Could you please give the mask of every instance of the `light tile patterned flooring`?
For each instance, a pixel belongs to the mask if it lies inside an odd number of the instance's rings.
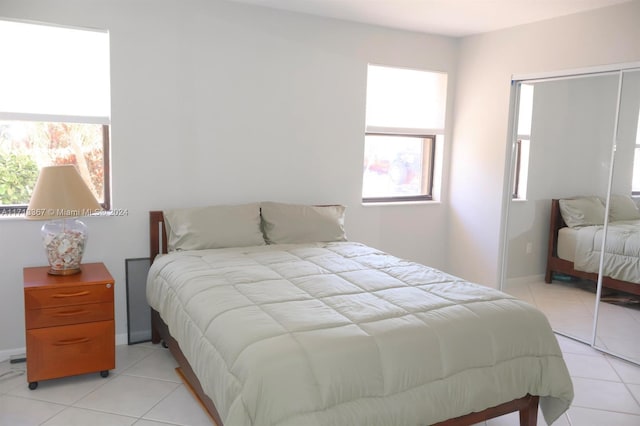
[[[181,382],[174,370],[176,365],[168,350],[157,345],[146,344],[117,346],[117,367],[106,380],[97,374],[92,374],[41,382],[35,391],[30,391],[27,387],[23,364],[0,363],[0,426],[118,426],[122,425],[153,426],[181,425],[188,426],[211,425],[211,421]],[[566,337],[557,336],[576,388],[573,406],[553,425],[558,426],[640,426],[640,367],[600,352]],[[483,426],[514,426],[519,424],[517,413],[487,421]],[[531,289],[525,289],[522,296],[536,302]],[[546,291],[550,289],[534,287],[534,291]],[[546,424],[540,414],[538,425]]]

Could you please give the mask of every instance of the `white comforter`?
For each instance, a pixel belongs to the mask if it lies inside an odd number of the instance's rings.
[[[560,349],[544,315],[531,306],[498,291],[463,281],[437,270],[402,260],[357,243],[325,243],[309,245],[286,245],[179,252],[157,258],[149,273],[147,292],[149,304],[161,314],[219,412],[225,426],[248,425],[302,426],[307,425],[426,425],[473,412],[530,394],[541,395],[541,409],[549,424],[568,408],[573,397],[572,385]]]
[[[603,267],[604,275],[612,278],[635,283],[640,283],[640,220],[626,221],[611,222],[608,226]],[[574,268],[581,271],[598,273],[602,248],[603,226],[589,226],[579,229],[574,260]]]

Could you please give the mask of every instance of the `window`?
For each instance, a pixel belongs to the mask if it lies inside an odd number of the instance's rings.
[[[40,168],[51,165],[74,164],[104,208],[110,209],[109,127],[110,123],[109,37],[106,31],[65,27],[5,20],[0,20],[0,48],[4,63],[0,70],[0,178],[0,214],[23,214],[30,199]]]
[[[447,83],[447,74],[443,73],[369,65],[367,87],[366,120],[362,197],[364,202],[375,202],[429,200],[433,199],[435,185],[438,148],[442,143],[444,135]]]
[[[632,195],[640,195],[640,110],[638,120],[636,134],[636,141],[634,157],[633,173],[632,182]]]
[[[520,84],[517,130],[517,136],[515,149],[514,174],[512,199],[526,199],[530,144],[531,125],[532,119],[533,99],[534,85]]]

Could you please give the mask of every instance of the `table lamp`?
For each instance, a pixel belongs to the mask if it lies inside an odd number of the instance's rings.
[[[26,213],[27,218],[33,220],[49,220],[40,228],[50,267],[49,274],[56,275],[70,275],[80,272],[80,266],[87,239],[87,226],[75,217],[80,216],[86,216],[96,213],[102,209],[74,165],[61,165],[57,166],[42,167]]]

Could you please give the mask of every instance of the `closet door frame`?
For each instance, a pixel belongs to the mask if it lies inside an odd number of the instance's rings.
[[[503,190],[501,230],[499,254],[500,260],[499,264],[500,290],[506,291],[509,236],[509,223],[510,207],[513,202],[513,185],[515,177],[517,143],[518,139],[517,128],[520,99],[520,88],[522,84],[591,77],[599,75],[618,75],[617,95],[614,128],[611,141],[609,168],[605,208],[605,216],[595,300],[594,314],[590,337],[588,342],[565,334],[561,331],[553,330],[558,334],[583,342],[602,352],[607,353],[637,364],[640,359],[631,359],[612,352],[596,344],[600,303],[602,292],[602,272],[604,261],[604,250],[606,242],[612,185],[614,176],[615,155],[618,131],[624,73],[629,71],[640,70],[640,62],[616,64],[530,74],[523,74],[513,75],[511,79],[511,89],[509,111],[509,121],[506,148]]]

